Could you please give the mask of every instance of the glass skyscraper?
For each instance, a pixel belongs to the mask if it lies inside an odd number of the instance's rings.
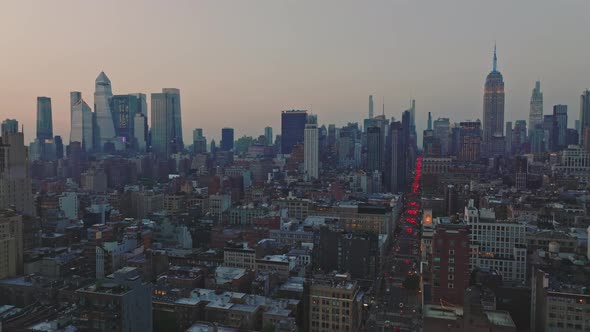
[[[221,141],[220,148],[223,151],[229,151],[233,150],[234,146],[234,129],[232,128],[222,128],[222,137]]]
[[[128,143],[132,142],[134,136],[134,123],[135,115],[139,113],[139,100],[137,96],[129,94],[127,95],[115,95],[110,100],[110,107],[114,124],[116,136],[121,138]]]
[[[161,158],[167,158],[172,154],[182,151],[184,147],[182,136],[182,125],[181,114],[180,93],[179,89],[169,88],[164,88],[161,93],[151,93],[151,133],[152,151]]]
[[[37,97],[37,121],[36,136],[39,142],[43,143],[47,140],[53,140],[52,117],[51,99],[48,97]]]
[[[281,117],[281,154],[291,154],[293,147],[297,144],[302,144],[304,141],[304,132],[307,121],[307,110],[288,110],[282,112]]]

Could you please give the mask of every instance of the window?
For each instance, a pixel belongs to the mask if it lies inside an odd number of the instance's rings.
[[[453,289],[454,288],[454,284],[452,283],[448,283],[448,287],[449,289]]]
[[[449,255],[454,255],[455,254],[455,250],[449,250]]]
[[[455,270],[453,266],[449,266],[451,267],[448,267],[448,272],[454,272],[454,270]]]
[[[449,263],[454,263],[454,258],[449,258]]]
[[[449,274],[448,277],[449,280],[454,280],[454,275],[453,274]]]

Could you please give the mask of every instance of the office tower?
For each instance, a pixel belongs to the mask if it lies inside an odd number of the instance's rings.
[[[361,317],[362,293],[358,284],[345,278],[348,275],[344,274],[331,277],[309,279],[304,285],[304,298],[306,302],[303,308],[308,308],[306,314],[308,324],[303,330],[308,331],[321,332],[344,331],[356,331],[360,329]]]
[[[432,130],[432,117],[431,112],[428,112],[428,119],[427,126],[427,130]]]
[[[553,115],[544,115],[544,120],[542,125],[543,131],[544,152],[554,151],[556,145],[555,142],[555,133],[557,132],[556,123],[554,119]]]
[[[450,126],[450,122],[449,118],[439,118],[434,121],[434,137],[440,142],[441,150],[441,156],[447,156],[449,153],[449,142]]]
[[[567,105],[554,105],[553,110],[553,121],[555,122],[554,127],[555,131],[553,135],[554,145],[555,149],[562,149],[566,147],[567,121],[568,123]]]
[[[368,118],[371,119],[373,118],[374,114],[374,106],[373,97],[371,94],[369,97],[369,111]]]
[[[29,161],[26,148],[24,144],[24,133],[20,132],[14,133],[5,133],[0,140],[0,209],[11,208],[24,215],[28,216],[34,214],[32,188],[30,172]]]
[[[90,151],[94,149],[94,136],[93,115],[90,107],[79,95],[75,95],[73,100],[77,100],[75,104],[72,105],[71,112],[71,120],[70,143],[76,142],[80,143],[84,151]]]
[[[458,123],[454,123],[454,124],[451,129],[451,136],[450,145],[449,149],[452,156],[458,156],[460,149],[461,140],[460,133],[461,132],[460,127]]]
[[[396,193],[403,192],[404,179],[404,156],[403,151],[403,130],[402,123],[398,122],[392,122],[389,128],[390,132],[388,136],[387,147],[387,170],[385,178],[389,192]]]
[[[504,281],[519,282],[525,283],[526,279],[526,263],[527,257],[525,224],[514,221],[505,221],[497,220],[493,208],[485,208],[477,209],[474,205],[473,199],[470,199],[467,206],[465,208],[464,219],[470,227],[470,245],[471,247],[470,272],[477,267],[485,269],[496,269]]]
[[[269,146],[273,145],[273,132],[272,127],[265,127],[264,132],[265,139],[266,141],[266,145]]]
[[[381,172],[382,168],[383,145],[382,136],[380,127],[369,127],[367,130],[367,173],[372,173],[375,171]]]
[[[521,154],[526,152],[524,146],[527,141],[527,127],[526,120],[517,120],[513,128],[512,133],[512,153],[517,154]]]
[[[139,103],[140,101],[137,96],[129,94],[127,95],[116,95],[110,98],[110,107],[115,130],[115,134],[117,138],[121,138],[122,141],[128,144],[132,142],[135,137],[134,128],[136,114],[142,114],[139,110]]]
[[[141,113],[142,114],[147,118],[148,117],[147,102],[147,98],[146,94],[140,93],[134,93],[128,95],[137,98],[137,113]]]
[[[37,97],[37,129],[36,136],[39,141],[43,143],[46,140],[52,140],[53,138],[52,117],[51,98],[47,97]]]
[[[304,131],[307,120],[307,111],[303,110],[289,110],[281,112],[281,154],[291,154],[294,145],[303,143],[304,139]],[[330,128],[329,133],[330,135]]]
[[[9,134],[13,134],[18,133],[18,121],[14,119],[7,119],[2,122],[0,133],[3,137]]]
[[[93,283],[76,291],[78,297],[76,326],[85,331],[118,331],[141,332],[153,330],[152,309],[152,297],[150,284],[143,281],[139,269],[132,267],[123,267],[100,282]]]
[[[469,251],[469,227],[464,223],[441,222],[436,224],[432,238],[432,285],[432,303],[447,303],[452,305],[461,306],[463,303],[464,290],[468,287],[470,273],[469,264],[470,260]]]
[[[96,130],[95,137],[97,138],[98,150],[102,151],[105,143],[114,141],[116,134],[112,114],[109,103],[109,101],[112,96],[111,82],[104,72],[101,72],[95,80],[94,109],[96,121]]]
[[[317,126],[317,117],[314,115],[310,115],[308,118],[308,122],[305,127],[304,138],[304,177],[306,181],[314,180],[319,178],[319,134]]]
[[[528,161],[527,157],[523,156],[516,156],[515,159],[515,179],[516,187],[519,189],[526,189],[527,182],[528,168]]]
[[[513,142],[512,136],[513,132],[512,123],[511,121],[507,121],[506,124],[506,131],[505,142],[506,146],[505,150],[508,155],[510,155],[512,152],[512,140]]]
[[[581,122],[578,118],[576,121],[575,119],[575,129],[577,132],[579,136],[581,133]]]
[[[441,145],[439,140],[435,136],[433,130],[423,130],[423,153],[424,157],[441,157]]]
[[[222,128],[221,136],[221,140],[220,147],[221,151],[229,151],[233,150],[234,146],[234,129],[232,128]]]
[[[486,78],[484,93],[483,110],[483,140],[485,153],[488,155],[493,154],[492,147],[493,142],[493,137],[500,137],[504,136],[503,132],[504,128],[504,102],[505,98],[504,87],[504,83],[502,75],[497,69],[497,63],[496,48],[494,48],[493,68]]]
[[[64,156],[64,147],[62,138],[58,135],[59,136],[55,136],[54,139],[56,159],[62,159]]]
[[[182,151],[184,147],[182,136],[182,127],[181,112],[180,93],[178,89],[170,88],[164,88],[161,93],[151,93],[151,136],[152,150],[159,158],[168,159],[171,155]]]
[[[480,158],[481,148],[481,123],[479,119],[475,121],[468,121],[460,122],[460,133],[461,140],[459,155],[459,160],[468,161],[475,161]]]
[[[416,132],[415,115],[415,101],[413,98],[411,101],[411,105],[409,110],[410,114],[410,135],[412,135],[416,136]]]
[[[568,128],[566,132],[566,146],[573,145],[578,145],[579,143],[579,135],[577,130],[572,128]]]
[[[193,150],[195,154],[205,154],[207,151],[207,142],[206,137],[203,136],[203,130],[200,128],[198,128],[193,131]]]
[[[135,146],[138,152],[146,152],[147,146],[147,141],[146,139],[147,135],[146,130],[147,118],[144,114],[137,112],[133,120],[134,124],[134,138]]]
[[[0,279],[14,277],[23,273],[23,227],[22,216],[14,211],[9,209],[0,210]]]
[[[536,81],[535,86],[532,92],[530,103],[529,124],[529,135],[531,134],[537,124],[542,125],[543,121],[543,94],[540,88],[540,81]]]
[[[539,125],[536,125],[532,133],[531,132],[530,143],[531,152],[535,154],[537,154],[541,153],[545,151],[545,135],[544,131],[543,124]]]
[[[579,128],[580,126],[580,137],[581,143],[585,142],[590,141],[590,131],[585,129],[590,128],[590,90],[585,90],[582,94],[580,98],[580,114],[579,119],[580,123]],[[588,146],[583,146],[588,150],[590,149]]]

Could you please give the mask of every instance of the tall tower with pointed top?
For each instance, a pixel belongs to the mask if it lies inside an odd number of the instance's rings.
[[[533,89],[530,101],[529,124],[529,137],[533,133],[534,129],[537,125],[543,125],[543,94],[540,87],[540,81],[536,81],[534,89]]]
[[[483,141],[486,153],[490,152],[492,141],[496,139],[504,136],[504,108],[505,102],[504,83],[502,74],[498,71],[497,64],[497,59],[496,46],[494,46],[493,64],[493,68],[486,78],[484,89],[483,112]]]
[[[101,72],[96,79],[95,83],[94,104],[94,109],[96,121],[96,128],[97,132],[96,134],[98,146],[98,150],[102,150],[106,142],[114,142],[116,136],[112,114],[110,107],[109,100],[112,96],[111,82],[104,72]]]

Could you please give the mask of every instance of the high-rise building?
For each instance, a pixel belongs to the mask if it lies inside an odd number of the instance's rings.
[[[432,117],[431,112],[428,112],[428,119],[427,126],[427,130],[432,130]]]
[[[460,149],[458,157],[459,160],[468,161],[474,161],[480,159],[481,147],[481,123],[479,119],[475,121],[468,121],[460,122],[460,133],[461,140]]]
[[[4,279],[10,277],[14,277],[23,273],[23,227],[22,216],[14,211],[9,209],[0,210],[0,279]]]
[[[42,142],[53,139],[52,114],[51,102],[51,98],[47,97],[37,97],[37,129],[36,136],[39,141]]]
[[[304,132],[307,121],[307,111],[303,110],[289,110],[281,112],[281,154],[291,154],[293,147],[297,144],[302,144],[304,140]]]
[[[580,124],[580,132],[579,130],[580,138],[581,143],[589,141],[588,137],[590,133],[586,128],[590,128],[590,90],[585,90],[582,94],[580,98],[580,114],[579,118]],[[588,146],[583,146],[588,150],[590,149]]]
[[[553,120],[555,123],[554,127],[555,131],[553,135],[554,143],[554,147],[557,149],[562,149],[566,147],[567,121],[568,123],[567,105],[554,105],[553,110]]]
[[[96,140],[98,150],[102,150],[105,143],[112,142],[114,143],[116,134],[112,114],[109,103],[110,98],[113,96],[111,86],[111,82],[104,72],[101,72],[95,80],[94,109],[96,121],[96,128],[97,132],[94,133],[97,141]]]
[[[27,216],[34,215],[32,187],[30,172],[29,161],[26,148],[24,144],[24,135],[21,131],[16,133],[7,133],[1,137],[0,142],[0,209],[11,208],[20,213]]]
[[[234,129],[232,128],[222,128],[221,136],[220,149],[223,151],[229,151],[233,150],[234,146]]]
[[[532,132],[531,131],[530,140],[530,144],[531,152],[535,154],[537,154],[545,152],[545,135],[544,131],[543,124],[539,125],[536,125]]]
[[[115,133],[117,137],[122,139],[124,143],[130,144],[135,137],[134,128],[136,114],[142,114],[139,110],[139,100],[136,95],[126,94],[128,95],[116,95],[111,97],[110,102],[110,107],[112,114],[112,118],[114,123]]]
[[[535,87],[532,92],[530,103],[529,124],[529,131],[530,129],[529,135],[531,134],[537,124],[542,125],[543,121],[543,94],[540,88],[540,81],[535,81]]]
[[[516,187],[519,189],[526,189],[527,184],[528,168],[528,159],[524,156],[516,156],[515,159],[515,177]]]
[[[273,145],[273,131],[272,127],[265,127],[264,132],[265,139],[267,147]]]
[[[434,121],[434,137],[439,141],[441,148],[441,156],[447,156],[449,153],[449,148],[450,122],[449,118],[439,118]]]
[[[412,99],[410,109],[408,110],[410,113],[410,135],[412,135],[415,137],[416,137],[416,133],[415,114],[415,101],[416,100]]]
[[[544,115],[544,120],[542,125],[543,131],[543,143],[544,141],[543,148],[546,153],[547,152],[555,150],[556,143],[555,140],[555,133],[557,132],[556,123],[552,114],[548,115]]]
[[[383,150],[382,132],[380,127],[369,127],[367,130],[367,171],[369,174],[375,171],[380,172],[382,171],[383,157]]]
[[[505,102],[504,83],[502,74],[497,69],[497,61],[496,48],[494,48],[493,70],[488,75],[485,82],[483,106],[483,141],[486,154],[493,154],[492,145],[493,137],[500,137],[504,136],[504,106]]]
[[[527,125],[526,120],[517,120],[513,128],[512,133],[512,153],[516,154],[520,154],[525,153],[525,148],[524,146],[527,141]]]
[[[317,117],[314,115],[310,115],[308,118],[308,122],[306,125],[304,135],[304,176],[307,181],[313,180],[319,178],[319,132],[317,126]]]
[[[371,94],[369,97],[369,109],[368,118],[371,119],[373,118],[374,114],[374,106],[373,97]]]
[[[205,154],[207,151],[207,141],[205,136],[203,136],[203,130],[202,128],[198,128],[193,131],[193,150],[195,154]]]
[[[386,156],[387,154],[387,171],[385,175],[385,181],[390,192],[395,193],[403,192],[405,179],[404,174],[404,165],[405,163],[403,151],[403,134],[402,123],[398,122],[392,122],[390,126],[390,132],[388,136]]]
[[[56,159],[62,159],[64,156],[64,147],[62,138],[59,135],[54,137],[55,151],[56,155]]]
[[[146,130],[147,126],[147,117],[142,113],[137,112],[133,120],[134,124],[134,136],[135,146],[138,152],[145,152],[147,148],[147,134]]]
[[[93,115],[90,107],[81,97],[78,93],[72,92],[71,120],[70,143],[76,142],[80,143],[84,151],[90,151],[94,149],[94,136]]]
[[[2,122],[1,127],[0,134],[1,136],[5,136],[8,134],[13,134],[18,133],[19,128],[18,127],[18,121],[14,119],[7,119]]]
[[[506,132],[505,130],[506,135],[505,140],[506,148],[506,152],[509,156],[512,152],[512,136],[513,132],[512,123],[511,121],[507,121],[506,124]]]
[[[180,90],[173,88],[164,88],[161,93],[151,93],[151,135],[152,151],[159,157],[165,159],[169,158],[172,154],[180,152],[184,149],[182,134],[181,105],[180,98]]]

